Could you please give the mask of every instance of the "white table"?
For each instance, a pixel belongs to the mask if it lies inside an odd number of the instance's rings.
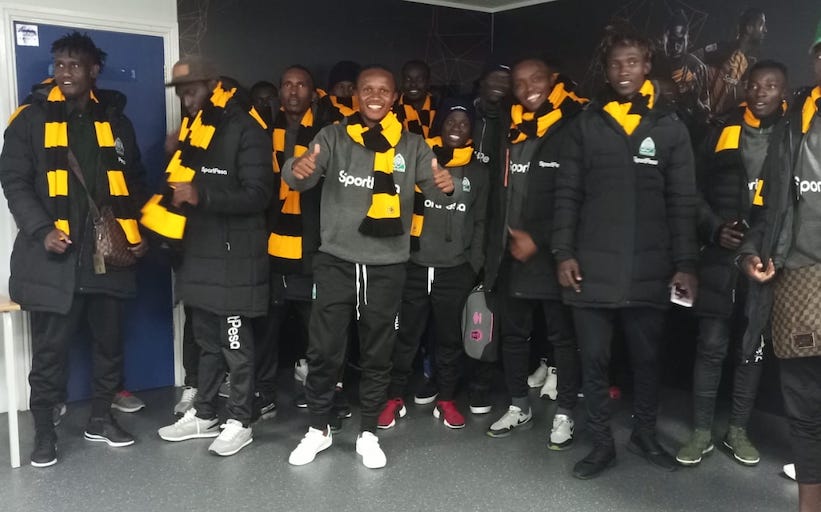
[[[20,467],[20,448],[19,443],[17,391],[16,368],[16,357],[14,345],[13,315],[20,311],[20,306],[4,296],[0,296],[0,311],[3,317],[3,335],[7,398],[10,455],[12,469]]]

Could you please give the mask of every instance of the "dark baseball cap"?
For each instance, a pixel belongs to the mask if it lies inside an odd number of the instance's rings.
[[[219,78],[219,74],[214,64],[207,59],[201,56],[189,56],[181,59],[172,67],[172,78],[170,82],[166,83],[166,86],[175,86],[181,84],[203,81],[215,80]]]

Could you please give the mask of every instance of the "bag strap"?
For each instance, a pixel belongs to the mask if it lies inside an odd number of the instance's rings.
[[[78,161],[72,150],[69,147],[68,152],[68,163],[70,169],[81,184],[86,194],[90,209],[95,220],[101,217],[100,211],[93,199],[89,191],[80,166]]]

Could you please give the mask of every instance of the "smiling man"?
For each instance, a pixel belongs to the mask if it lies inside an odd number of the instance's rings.
[[[0,181],[19,230],[11,256],[10,297],[31,313],[32,355],[30,406],[35,424],[35,443],[30,462],[35,467],[49,466],[57,462],[56,437],[51,411],[58,402],[64,401],[69,344],[86,325],[91,333],[93,365],[91,415],[85,430],[85,438],[119,448],[133,444],[135,439],[118,425],[110,413],[111,402],[121,380],[123,358],[121,328],[123,300],[137,295],[134,267],[107,267],[95,252],[89,197],[100,207],[110,206],[132,245],[130,249],[137,257],[144,255],[148,245],[141,238],[136,220],[144,195],[144,174],[133,128],[123,111],[126,99],[117,91],[101,91],[94,87],[107,55],[88,36],[74,31],[52,43],[54,78],[35,87],[29,104],[19,107],[9,123],[0,160]]]
[[[579,362],[569,309],[561,303],[561,291],[554,272],[555,267],[550,244],[556,176],[559,170],[559,150],[566,141],[566,126],[581,110],[586,101],[573,94],[569,81],[561,79],[557,69],[540,58],[530,58],[518,62],[512,70],[514,104],[510,107],[510,122],[504,169],[497,169],[491,194],[485,287],[491,291],[496,315],[500,320],[501,351],[507,386],[511,402],[507,411],[488,428],[487,435],[496,438],[507,437],[514,431],[530,428],[533,423],[527,383],[535,313],[541,309],[547,324],[547,339],[553,345],[558,377],[558,407],[549,436],[548,447],[555,450],[569,448],[573,441],[574,424],[571,414],[578,400]]]
[[[286,163],[282,171],[283,181],[299,192],[315,187],[324,177],[320,215],[320,247],[314,258],[314,299],[309,328],[308,360],[309,370],[306,382],[306,396],[310,412],[310,426],[303,440],[290,454],[289,462],[295,466],[310,463],[319,452],[331,446],[332,436],[329,425],[335,387],[345,355],[347,329],[352,316],[356,318],[360,335],[360,363],[363,372],[360,385],[361,423],[355,449],[368,469],[384,467],[387,461],[375,434],[378,416],[385,402],[398,321],[399,306],[412,237],[420,234],[421,225],[412,222],[416,185],[430,199],[443,205],[453,201],[444,194],[454,191],[453,181],[447,170],[441,169],[434,155],[420,136],[405,131],[391,110],[397,96],[395,80],[391,72],[381,67],[366,67],[358,76],[356,94],[361,109],[342,124],[324,127],[311,142],[305,154]]]
[[[182,262],[176,272],[176,295],[191,309],[193,337],[200,348],[197,394],[193,406],[176,423],[158,429],[161,439],[173,442],[199,438],[217,438],[208,446],[211,453],[222,456],[233,455],[252,442],[254,370],[254,336],[249,320],[267,314],[269,274],[264,211],[268,207],[273,185],[271,143],[262,127],[234,97],[236,89],[224,89],[214,65],[202,57],[194,56],[179,60],[172,69],[172,79],[168,86],[173,86],[184,107],[178,147],[166,168],[168,186],[162,195],[155,195],[143,209],[142,225],[175,243],[182,251]],[[217,396],[227,368],[230,373],[231,386],[227,404],[227,419],[221,430],[217,410]]]
[[[433,125],[435,113],[435,102],[429,91],[430,85],[430,68],[425,62],[417,60],[410,60],[403,65],[401,73],[401,94],[394,109],[399,120],[409,132],[427,137],[431,135],[430,130]]]
[[[713,450],[712,432],[714,411],[725,357],[731,344],[731,334],[735,325],[743,325],[748,282],[740,274],[733,260],[750,224],[750,210],[753,205],[763,206],[761,173],[771,136],[786,109],[787,71],[783,64],[772,61],[759,61],[751,70],[746,92],[746,101],[734,111],[720,119],[709,135],[703,148],[697,175],[697,183],[700,194],[698,221],[702,248],[699,258],[699,280],[701,287],[695,311],[699,319],[699,331],[693,381],[694,417],[694,433],[677,454],[678,463],[689,466],[700,463],[703,455]],[[759,346],[754,354],[741,357],[741,343],[734,345],[734,374],[729,429],[723,442],[737,462],[748,467],[759,463],[759,453],[747,436],[746,427],[754,404],[762,369],[763,345]]]
[[[693,156],[686,127],[660,96],[658,86],[647,79],[652,59],[651,43],[630,26],[610,28],[599,48],[608,83],[601,98],[591,103],[574,121],[562,150],[556,188],[556,206],[552,241],[564,301],[572,307],[583,372],[583,389],[594,446],[592,451],[574,466],[573,475],[584,480],[595,477],[615,462],[616,452],[610,427],[609,368],[613,330],[617,320],[623,324],[634,373],[634,428],[627,449],[670,471],[676,467],[676,461],[659,445],[655,435],[659,380],[659,356],[672,287],[676,297],[695,300],[697,243],[695,229],[696,200]]]

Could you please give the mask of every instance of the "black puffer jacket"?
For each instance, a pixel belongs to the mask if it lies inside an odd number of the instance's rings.
[[[734,263],[735,251],[720,247],[718,239],[721,228],[726,222],[743,220],[750,224],[750,185],[748,175],[741,153],[742,139],[745,135],[742,128],[744,111],[741,107],[718,119],[708,133],[703,146],[697,168],[697,184],[699,193],[698,214],[698,231],[702,246],[698,265],[699,291],[694,310],[698,315],[728,317],[732,314],[738,286],[745,283],[739,280],[739,272]],[[738,144],[733,147],[719,150],[718,143],[723,133],[728,133],[738,129]]]
[[[54,228],[55,212],[53,203],[49,198],[44,144],[45,102],[52,84],[40,84],[27,100],[29,104],[12,121],[6,131],[0,163],[0,179],[9,207],[19,229],[11,255],[9,289],[11,298],[27,310],[66,314],[69,310],[75,293],[99,293],[122,298],[133,297],[136,292],[135,269],[109,267],[104,275],[94,275],[92,262],[93,242],[91,218],[87,215],[83,188],[73,174],[69,173],[69,220],[72,244],[63,255],[47,252],[44,247],[45,236]],[[139,208],[145,200],[144,174],[132,124],[123,113],[126,97],[117,91],[94,91],[111,125],[115,140],[122,141],[125,179],[132,201],[134,218],[139,218]],[[99,207],[110,203],[105,172],[98,169],[94,195]]]
[[[697,255],[696,226],[696,195],[693,154],[686,128],[673,111],[660,101],[644,116],[632,135],[628,136],[610,115],[603,111],[603,101],[592,102],[572,123],[560,157],[560,167],[556,187],[556,202],[552,243],[557,262],[577,258],[583,279],[580,294],[566,288],[563,293],[564,302],[575,306],[598,307],[624,307],[639,306],[666,307],[669,303],[669,282],[676,271],[694,273]]]
[[[566,132],[571,119],[563,119],[552,125],[540,140],[531,160],[527,178],[527,197],[522,209],[523,228],[532,238],[539,250],[527,261],[523,263],[512,258],[508,253],[508,234],[505,218],[509,197],[508,190],[504,185],[504,171],[491,183],[489,211],[493,212],[488,221],[488,240],[485,276],[485,286],[494,289],[503,258],[510,258],[510,291],[512,296],[523,298],[544,299],[560,299],[560,290],[555,273],[555,264],[551,250],[551,238],[553,222],[555,186],[559,166],[558,159],[561,148],[567,141]]]
[[[269,265],[267,251],[267,230],[264,212],[269,203],[273,188],[273,171],[271,143],[265,131],[234,99],[226,105],[225,112],[193,181],[199,195],[199,205],[188,209],[188,219],[182,243],[182,262],[177,274],[177,290],[179,297],[186,305],[222,315],[237,314],[252,317],[267,314]]]

